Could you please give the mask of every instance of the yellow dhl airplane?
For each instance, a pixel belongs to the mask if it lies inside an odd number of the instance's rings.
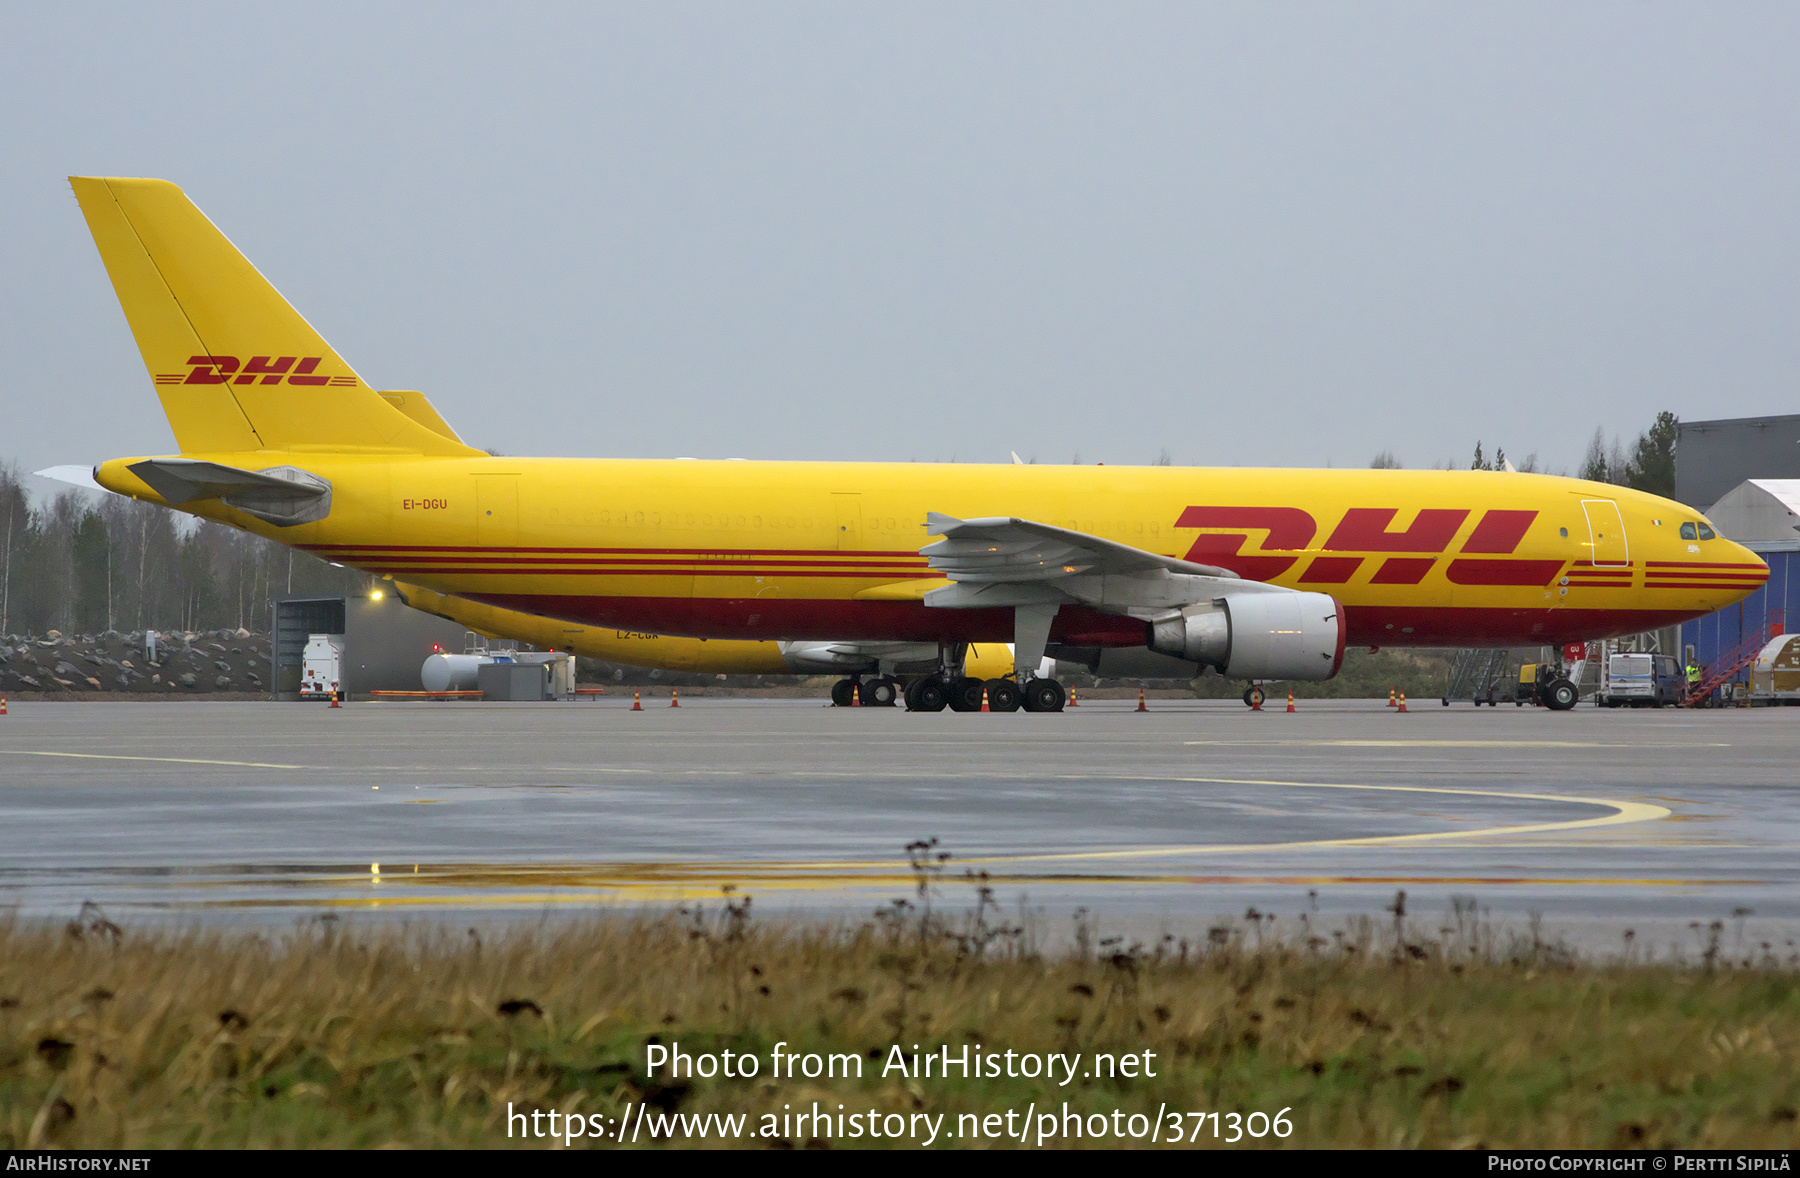
[[[938,711],[961,675],[965,643],[1013,643],[1016,678],[995,681],[1008,704],[1042,712],[1062,707],[1061,685],[1037,673],[1047,649],[1143,648],[1241,678],[1327,679],[1338,671],[1346,644],[1468,646],[1559,644],[1651,630],[1711,612],[1749,595],[1767,579],[1767,566],[1679,503],[1618,487],[1547,476],[1489,472],[495,458],[464,444],[419,395],[370,388],[175,185],[160,180],[74,177],[71,182],[168,417],[180,453],[107,460],[93,474],[106,489],[235,526],[322,557],[449,596],[578,625],[714,640],[927,643],[942,652],[937,671],[908,685],[909,705]],[[1550,701],[1573,706],[1573,688]]]

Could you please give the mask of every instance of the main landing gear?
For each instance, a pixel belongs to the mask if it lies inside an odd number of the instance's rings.
[[[928,675],[913,680],[905,689],[904,702],[908,711],[937,712],[947,708],[959,712],[980,712],[985,691],[989,712],[1057,712],[1063,710],[1066,696],[1063,687],[1054,679],[1030,678],[1022,688],[1011,679],[999,678],[986,680],[960,676],[948,678],[938,675]]]
[[[865,707],[893,707],[899,695],[899,681],[886,675],[865,679],[860,675],[840,680],[831,687],[831,698],[834,706],[849,707],[858,702]],[[855,700],[854,695],[860,689],[860,701]]]

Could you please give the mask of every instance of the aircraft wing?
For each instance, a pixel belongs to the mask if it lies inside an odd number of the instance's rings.
[[[925,605],[942,608],[1020,607],[1050,611],[1061,604],[1082,603],[1110,612],[1152,619],[1192,604],[1243,595],[1286,594],[1294,590],[1245,579],[1228,569],[1183,560],[1085,533],[1014,517],[961,519],[934,512],[927,516],[927,532],[943,537],[921,549],[932,568],[943,572],[951,583],[924,594]]]
[[[1162,569],[1172,573],[1239,581],[1239,575],[1225,568],[1189,562],[1083,533],[1010,516],[963,520],[931,511],[927,517],[927,533],[945,537],[921,549],[932,568],[941,570],[957,582],[1045,582],[1082,574],[1140,574]]]

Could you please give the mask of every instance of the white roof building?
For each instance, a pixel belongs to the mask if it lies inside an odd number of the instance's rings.
[[[1726,494],[1705,513],[1722,535],[1759,552],[1800,550],[1800,479],[1752,479],[1744,482]]]

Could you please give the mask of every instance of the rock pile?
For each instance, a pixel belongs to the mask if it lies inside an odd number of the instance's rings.
[[[153,659],[142,632],[66,636],[53,630],[43,635],[0,635],[0,690],[15,692],[124,692],[138,694],[260,693],[269,690],[269,635],[240,630],[225,629],[202,632],[157,632]]]

